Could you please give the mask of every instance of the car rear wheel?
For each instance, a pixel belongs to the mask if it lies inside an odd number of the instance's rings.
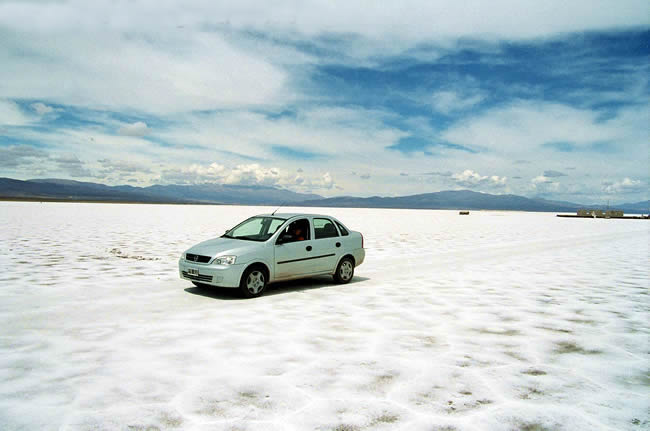
[[[350,282],[354,275],[354,263],[352,259],[348,257],[344,257],[339,263],[337,267],[336,271],[334,275],[334,279],[337,283],[341,284],[345,284]]]
[[[242,276],[240,284],[240,291],[245,298],[251,298],[261,296],[265,290],[267,282],[267,277],[265,272],[259,267],[255,266],[247,269]]]

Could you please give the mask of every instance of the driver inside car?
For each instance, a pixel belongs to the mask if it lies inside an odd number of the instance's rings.
[[[302,232],[302,228],[298,225],[294,227],[292,235],[294,241],[304,241],[305,239],[304,235]]]

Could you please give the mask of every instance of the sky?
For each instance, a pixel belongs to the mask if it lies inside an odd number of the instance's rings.
[[[650,182],[650,4],[647,0],[525,1],[271,1],[0,1],[0,176],[19,179],[56,178],[129,185],[216,183],[272,186],[327,196],[392,196],[460,189],[587,203],[647,201]]]

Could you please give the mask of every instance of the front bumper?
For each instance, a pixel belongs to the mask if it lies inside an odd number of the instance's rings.
[[[239,287],[242,274],[246,266],[241,264],[229,265],[221,265],[199,264],[187,261],[182,258],[179,261],[179,275],[181,279],[187,280],[204,284],[223,287],[234,288]]]

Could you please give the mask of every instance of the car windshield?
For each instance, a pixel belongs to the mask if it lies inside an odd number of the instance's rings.
[[[244,240],[258,241],[262,242],[267,240],[277,231],[279,227],[283,225],[286,219],[274,217],[265,217],[261,216],[248,219],[226,232],[222,237]]]

